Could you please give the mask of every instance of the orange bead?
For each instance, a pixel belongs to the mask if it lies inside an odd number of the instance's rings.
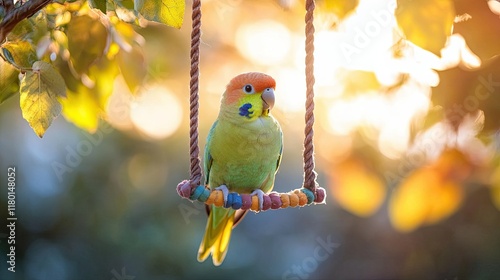
[[[261,209],[259,209],[260,207],[258,197],[255,195],[250,198],[252,198],[252,202],[251,207],[250,209],[257,212]]]
[[[294,193],[297,194],[297,195],[299,199],[299,206],[303,206],[307,204],[307,198],[306,194],[302,192],[299,190],[295,190]]]
[[[224,201],[223,194],[221,190],[215,190],[217,191],[213,191],[216,193],[214,203],[215,206],[222,207],[224,203]]]
[[[205,202],[206,205],[210,205],[214,204],[214,201],[216,196],[215,191],[212,191],[209,196],[207,200]]]
[[[298,198],[297,194],[291,193],[289,194],[290,200],[290,207],[296,207],[299,203],[299,196]]]
[[[281,194],[280,197],[282,204],[281,208],[285,208],[289,207],[290,203],[290,199],[288,195],[286,194]]]

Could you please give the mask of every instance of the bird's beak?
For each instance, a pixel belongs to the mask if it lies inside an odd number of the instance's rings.
[[[273,108],[275,101],[274,89],[270,88],[266,88],[262,93],[261,97],[263,101],[263,109],[266,110],[270,110]]]

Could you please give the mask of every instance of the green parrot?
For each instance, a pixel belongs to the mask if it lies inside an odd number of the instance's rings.
[[[276,173],[280,165],[283,143],[281,127],[274,117],[270,115],[275,99],[274,93],[276,81],[270,76],[262,73],[252,72],[238,75],[230,81],[222,97],[219,114],[208,135],[204,156],[204,168],[206,184],[211,188],[222,189],[225,203],[228,192],[247,193],[258,196],[261,209],[263,193],[269,193],[273,187]],[[203,262],[211,253],[214,266],[221,265],[227,253],[232,229],[244,216],[247,210],[236,210],[229,208],[210,206],[209,213],[205,234],[199,248],[198,255],[198,261]]]

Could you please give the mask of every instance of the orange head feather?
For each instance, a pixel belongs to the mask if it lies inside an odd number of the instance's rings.
[[[244,73],[237,76],[232,79],[227,86],[225,94],[225,100],[226,104],[231,104],[237,101],[242,97],[245,96],[243,89],[244,86],[248,84],[252,85],[256,93],[257,92],[261,92],[267,88],[271,88],[275,89],[276,83],[274,79],[270,76],[266,74],[258,72],[247,72],[249,73]]]

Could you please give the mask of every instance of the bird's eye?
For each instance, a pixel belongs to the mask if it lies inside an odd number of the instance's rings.
[[[243,87],[243,91],[248,94],[251,94],[255,92],[253,86],[249,84],[248,84]]]

